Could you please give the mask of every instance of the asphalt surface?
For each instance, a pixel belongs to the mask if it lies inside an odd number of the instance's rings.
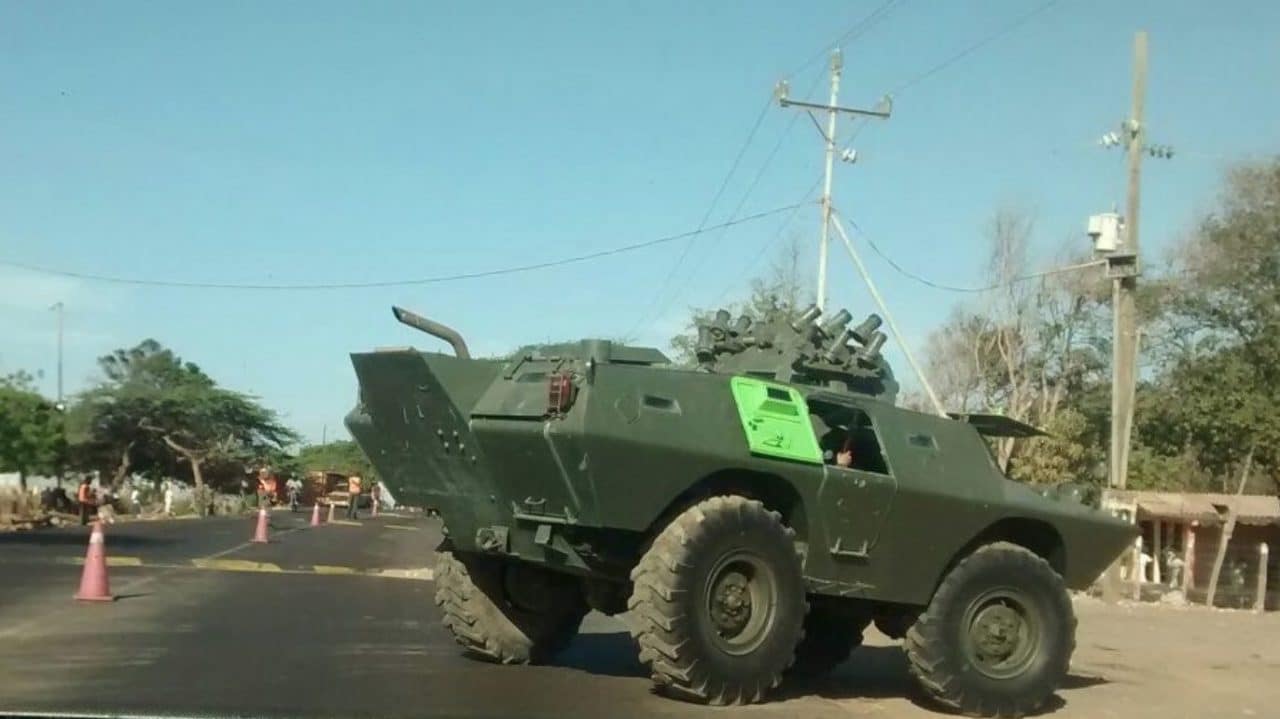
[[[73,602],[89,531],[77,528],[0,535],[0,714],[322,717],[609,717],[638,716],[707,717],[749,714],[765,717],[939,717],[915,696],[900,648],[875,633],[834,676],[809,684],[787,686],[767,704],[724,711],[655,696],[621,620],[592,614],[570,649],[549,666],[500,667],[464,657],[440,624],[429,576],[440,527],[431,520],[405,514],[308,529],[306,514],[274,513],[271,544],[251,545],[252,517],[119,523],[106,530],[113,603],[91,604]],[[1225,668],[1211,687],[1213,715],[1249,715],[1257,692],[1276,692],[1263,678],[1280,666],[1280,644],[1276,621],[1244,617],[1201,631],[1191,615],[1129,614],[1087,603],[1081,611],[1081,641],[1071,676],[1049,709],[1062,717],[1204,716],[1177,693],[1191,682],[1168,669],[1180,665],[1178,637],[1200,630],[1193,648],[1200,653],[1219,637],[1232,640],[1214,666]],[[1153,636],[1171,639],[1162,650],[1162,672],[1151,673],[1142,660]],[[1235,646],[1258,640],[1268,647],[1245,656]]]

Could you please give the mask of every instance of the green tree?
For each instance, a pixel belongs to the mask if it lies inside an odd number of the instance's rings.
[[[802,273],[801,260],[804,254],[798,239],[793,237],[782,249],[772,263],[765,275],[747,280],[747,298],[731,302],[722,308],[693,308],[685,330],[669,341],[678,364],[691,365],[696,363],[695,348],[697,343],[698,325],[711,321],[718,309],[725,309],[735,315],[746,314],[756,319],[773,312],[781,312],[789,319],[798,314],[813,301],[814,294]]]
[[[1236,167],[1228,172],[1219,204],[1176,250],[1174,273],[1164,282],[1163,313],[1152,326],[1161,342],[1153,347],[1159,373],[1139,391],[1136,428],[1138,441],[1163,462],[1182,462],[1190,481],[1202,482],[1204,472],[1213,477],[1217,489],[1229,488],[1251,446],[1256,445],[1253,492],[1271,483],[1273,490],[1280,487],[1280,397],[1280,159]]]
[[[153,340],[146,340],[133,348],[118,350],[98,360],[105,380],[84,394],[74,413],[76,437],[90,461],[114,461],[113,485],[118,485],[131,470],[168,469],[178,464],[187,467],[198,491],[204,492],[207,465],[214,464],[229,470],[221,478],[243,473],[245,467],[297,440],[296,435],[282,424],[274,412],[260,405],[254,398],[220,387],[194,363],[187,362]]]
[[[26,491],[28,475],[36,473],[53,473],[57,471],[65,448],[65,443],[62,425],[63,419],[60,409],[36,392],[32,384],[32,377],[24,372],[0,378],[0,470],[17,471],[21,488]]]
[[[1068,407],[1056,412],[1044,428],[1048,435],[1025,440],[1010,463],[1009,474],[1012,478],[1031,484],[1048,485],[1071,481],[1099,480],[1096,469],[1104,459],[1104,454],[1098,445],[1090,442],[1088,438],[1088,418],[1078,410]]]
[[[323,444],[305,445],[298,451],[297,464],[303,472],[317,471],[336,471],[344,473],[357,473],[365,477],[377,478],[377,473],[357,443],[349,440],[339,440]]]

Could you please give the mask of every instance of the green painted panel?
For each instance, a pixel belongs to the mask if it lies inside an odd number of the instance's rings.
[[[729,382],[751,453],[817,464],[823,464],[821,452],[810,421],[804,398],[798,391],[787,386],[768,383],[758,379],[734,376]]]

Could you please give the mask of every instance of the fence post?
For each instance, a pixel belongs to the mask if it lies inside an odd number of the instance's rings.
[[[1195,545],[1196,535],[1195,528],[1197,523],[1193,521],[1186,526],[1184,537],[1184,563],[1182,581],[1182,589],[1184,596],[1187,595],[1190,589],[1194,588],[1194,579]]]
[[[1131,572],[1131,578],[1134,582],[1132,599],[1138,602],[1141,598],[1141,589],[1145,579],[1142,558],[1143,538],[1139,535],[1135,540],[1134,547],[1133,562]]]
[[[1257,576],[1255,611],[1260,613],[1265,611],[1266,594],[1268,562],[1269,549],[1267,543],[1263,542],[1259,544],[1259,562]]]

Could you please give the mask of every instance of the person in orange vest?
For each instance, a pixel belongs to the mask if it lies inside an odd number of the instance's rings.
[[[357,505],[362,489],[362,478],[358,475],[351,475],[348,479],[348,490],[349,498],[348,517],[353,520],[357,519]]]
[[[276,495],[277,485],[276,478],[272,475],[268,469],[264,467],[259,470],[258,479],[258,487],[259,507],[267,507],[273,503]]]
[[[82,526],[87,525],[89,517],[95,507],[95,496],[88,477],[82,479],[77,491],[77,501],[79,505],[79,513]]]

